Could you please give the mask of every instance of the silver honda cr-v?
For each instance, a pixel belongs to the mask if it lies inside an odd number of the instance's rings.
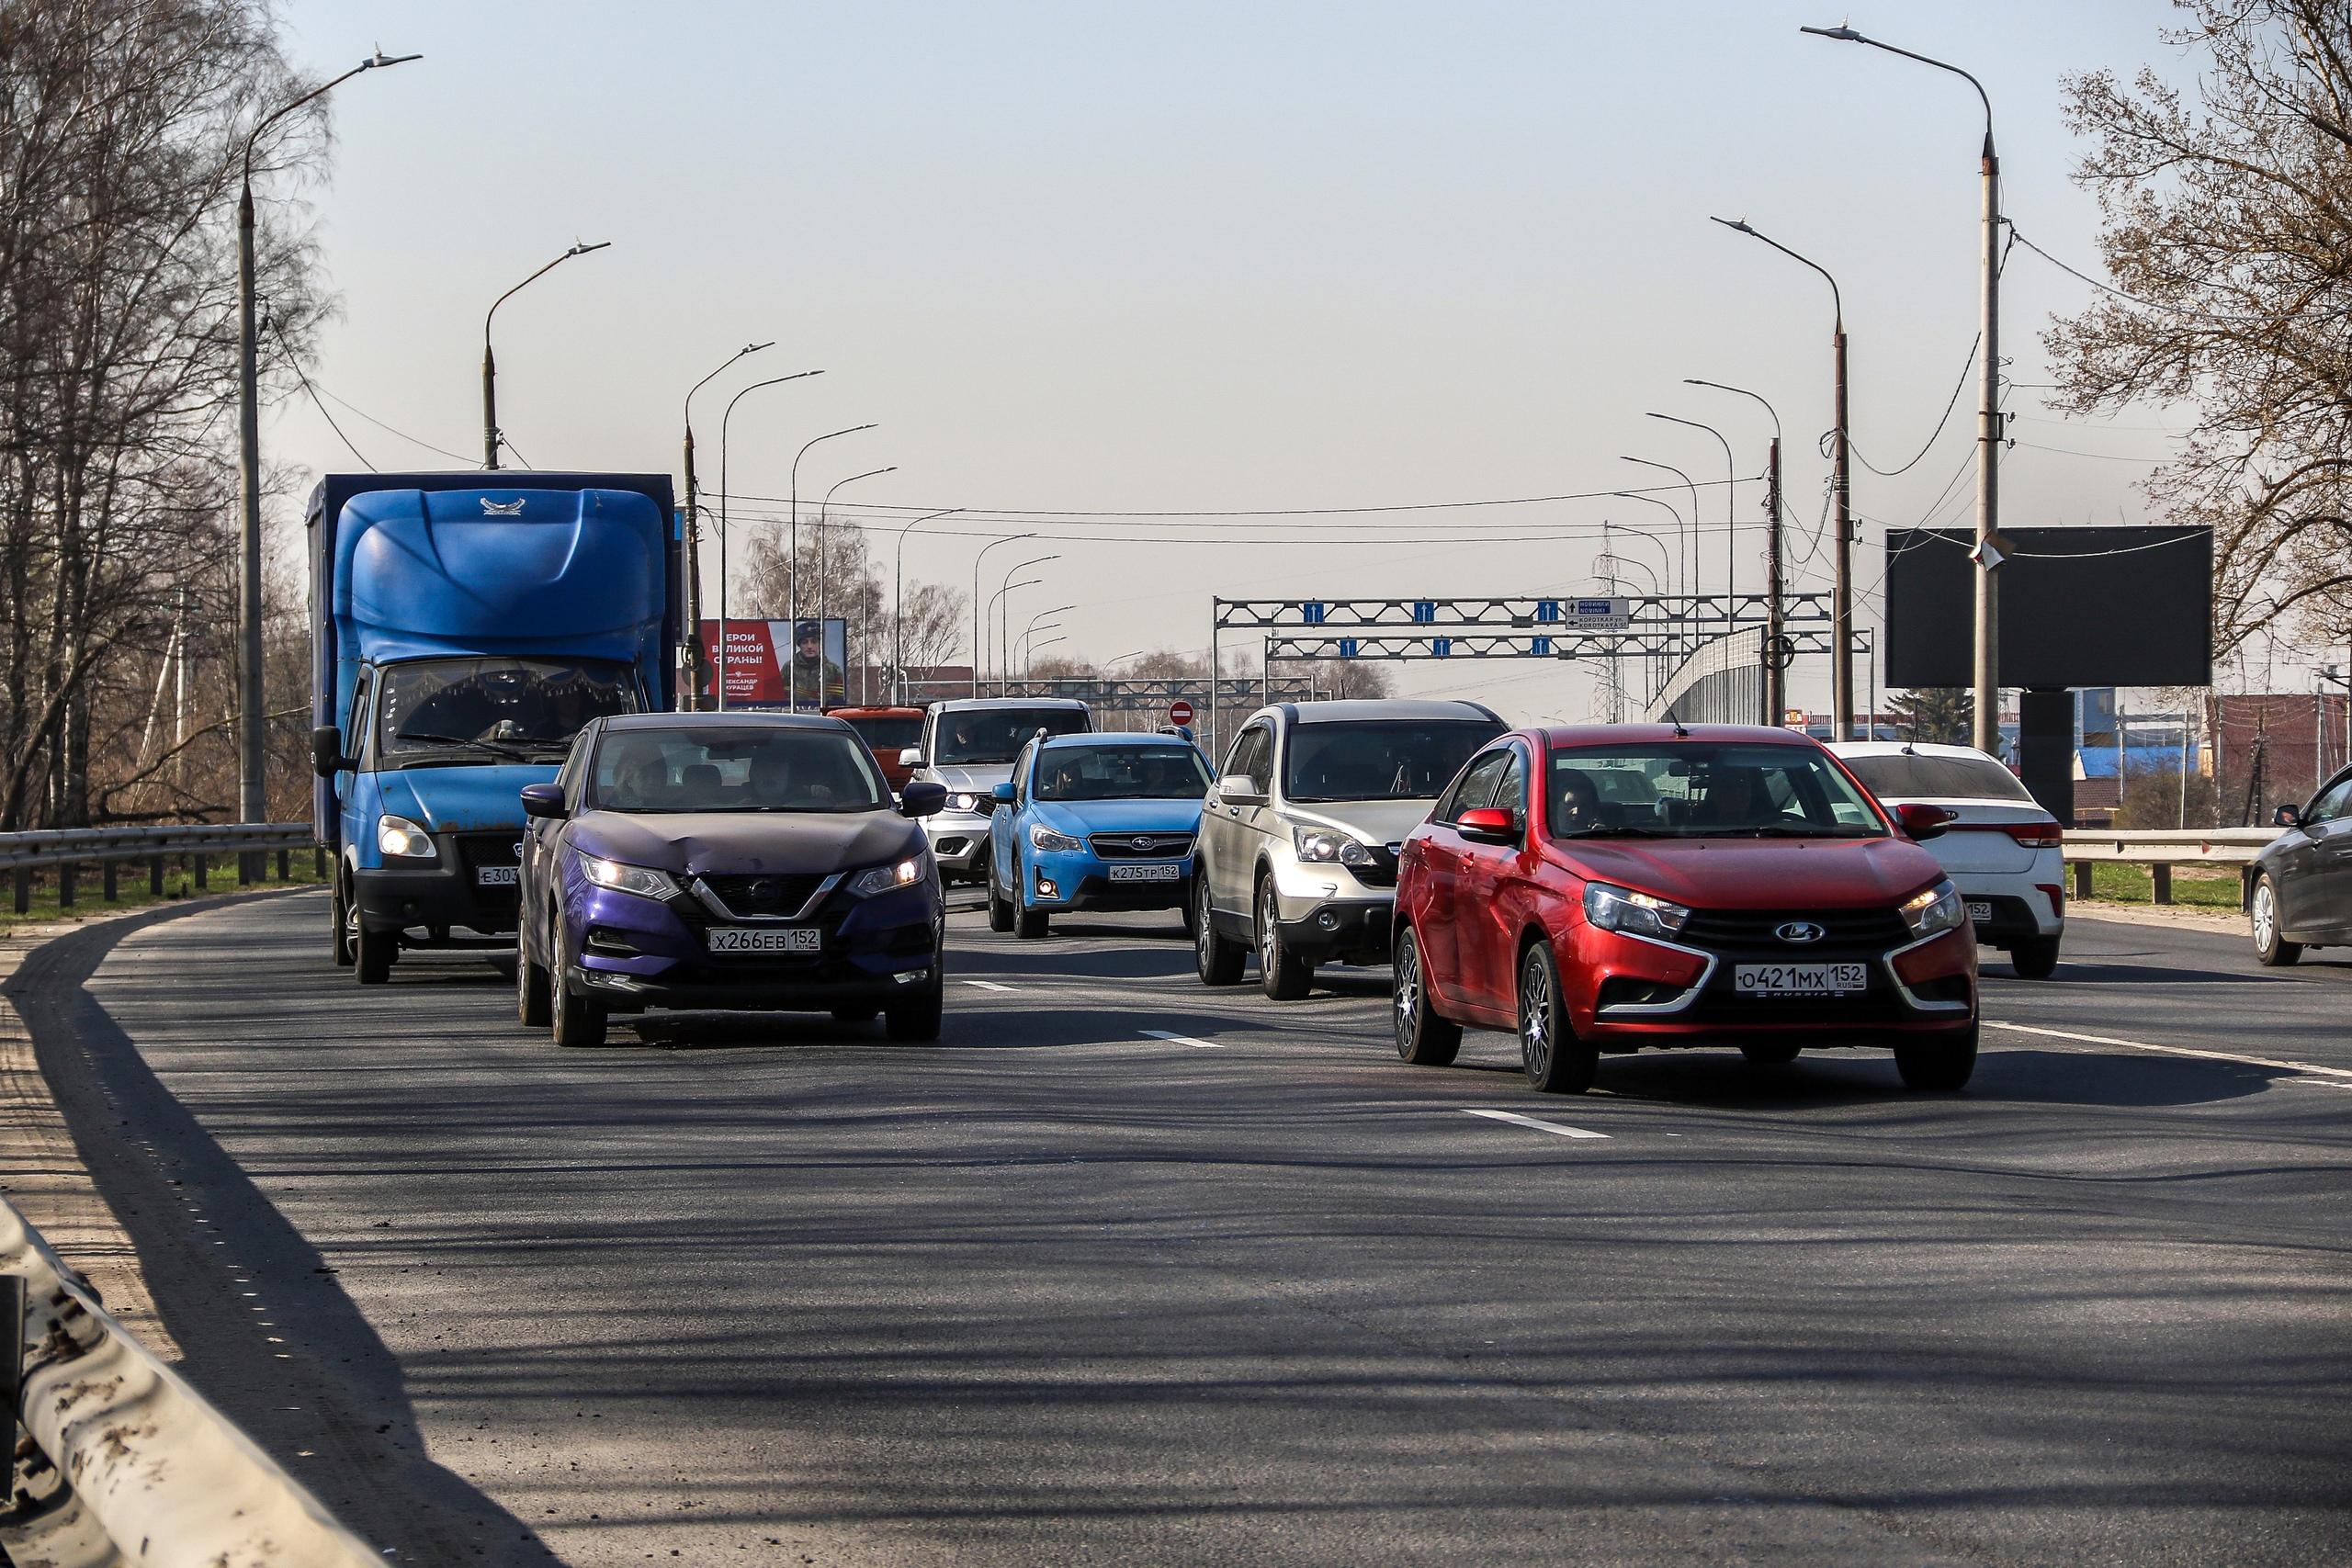
[[[1216,788],[1204,803],[1193,889],[1197,970],[1204,985],[1232,985],[1254,953],[1267,995],[1281,1000],[1305,996],[1319,962],[1380,963],[1387,958],[1398,849],[1470,755],[1509,727],[1479,703],[1443,700],[1344,700],[1268,705],[1251,716],[1238,733]]]

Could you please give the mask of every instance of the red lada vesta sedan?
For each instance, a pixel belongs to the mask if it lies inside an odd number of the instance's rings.
[[[1779,1065],[1809,1047],[1892,1046],[1904,1082],[1917,1089],[1957,1090],[1970,1078],[1977,1052],[1976,944],[1962,902],[1935,859],[1915,841],[1937,833],[1949,813],[1914,805],[1893,819],[1820,744],[1792,730],[1728,726],[1635,725],[1521,730],[1499,738],[1473,757],[1400,853],[1394,940],[1394,1021],[1398,1053],[1408,1064],[1443,1066],[1454,1060],[1464,1024],[1517,1032],[1527,1077],[1540,1091],[1581,1092],[1593,1083],[1600,1055],[1652,1048],[1736,1045],[1753,1061]]]

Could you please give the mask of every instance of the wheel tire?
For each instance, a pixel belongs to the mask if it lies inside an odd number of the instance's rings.
[[[934,1042],[940,1037],[944,1007],[944,983],[936,979],[918,996],[889,1007],[884,1012],[886,1036],[889,1041],[906,1043]]]
[[[1801,1046],[1790,1043],[1742,1043],[1739,1048],[1744,1057],[1749,1064],[1761,1066],[1783,1066],[1795,1061],[1800,1054]]]
[[[568,982],[571,965],[562,926],[560,919],[550,936],[556,962],[550,979],[550,1022],[553,1043],[560,1048],[593,1048],[605,1043],[608,1015],[605,1005],[598,999],[576,994]]]
[[[387,984],[399,941],[398,932],[371,931],[362,922],[356,926],[353,939],[354,972],[356,982],[364,987]]]
[[[1407,1065],[1446,1067],[1455,1060],[1463,1040],[1462,1026],[1435,1013],[1430,1005],[1421,952],[1415,931],[1408,924],[1398,933],[1392,971],[1392,1018],[1396,1053]]]
[[[1247,949],[1217,931],[1211,908],[1209,882],[1205,872],[1195,873],[1191,925],[1195,947],[1196,973],[1204,986],[1229,987],[1239,983],[1243,976]]]
[[[1294,1000],[1305,998],[1311,989],[1315,964],[1288,948],[1281,937],[1278,920],[1278,905],[1272,877],[1261,877],[1254,905],[1256,912],[1254,924],[1262,989],[1271,1000]]]
[[[516,957],[516,1015],[521,1026],[534,1029],[549,1027],[551,1015],[551,1001],[548,970],[531,959],[519,932]]]
[[[2011,949],[2010,957],[2014,972],[2018,977],[2036,980],[2050,978],[2054,973],[2059,958],[2060,938],[2052,937],[2021,941]]]
[[[1013,934],[1025,942],[1034,942],[1044,936],[1055,919],[1043,909],[1028,908],[1028,877],[1021,877],[1021,862],[1013,863],[1013,877],[1017,877],[1022,886],[1013,889]]]
[[[2277,889],[2270,876],[2265,874],[2258,878],[2249,904],[2250,924],[2258,962],[2265,966],[2282,966],[2296,964],[2303,953],[2303,944],[2283,939],[2278,919]]]
[[[334,963],[339,967],[352,967],[355,963],[354,946],[351,931],[353,910],[345,892],[344,878],[339,873],[333,886],[331,897]]]
[[[1188,939],[1197,939],[1197,921],[1199,915],[1198,906],[1188,894],[1179,912],[1182,928]]]
[[[1556,962],[1547,942],[1539,942],[1532,945],[1521,962],[1518,993],[1519,1027],[1523,1070],[1532,1088],[1544,1093],[1582,1093],[1590,1088],[1598,1072],[1598,1048],[1576,1038],[1568,1022]]]
[[[993,855],[990,854],[984,880],[987,890],[988,920],[990,931],[1000,933],[1011,932],[1014,928],[1014,911],[1011,903],[1003,897],[997,882]]]
[[[1978,1053],[1978,1025],[1973,1020],[1965,1034],[1955,1041],[1932,1038],[1896,1042],[1894,1055],[1899,1074],[1906,1087],[1918,1091],[1952,1092],[1962,1089],[1971,1078]]]

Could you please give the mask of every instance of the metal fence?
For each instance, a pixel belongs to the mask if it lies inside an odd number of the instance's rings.
[[[2075,897],[2091,897],[2093,868],[2098,863],[2140,864],[2150,867],[2154,902],[2165,905],[2172,901],[2171,870],[2177,865],[2205,864],[2244,866],[2279,834],[2277,829],[2251,828],[2244,829],[2125,830],[2099,829],[2068,829],[2064,832],[2064,858],[2075,869]]]
[[[234,854],[239,886],[264,879],[274,851],[277,881],[289,879],[291,855],[301,849],[312,852],[314,874],[324,876],[324,852],[316,846],[311,823],[151,826],[39,830],[0,834],[0,869],[13,873],[15,913],[28,914],[37,869],[55,868],[61,908],[76,905],[80,867],[92,864],[99,868],[102,900],[111,902],[119,897],[119,871],[125,863],[146,862],[151,896],[163,895],[167,863],[175,858],[188,861],[197,887],[209,886],[210,858]]]
[[[1645,716],[1654,722],[1753,724],[1776,721],[1779,716],[1766,713],[1767,674],[1764,664],[1764,630],[1758,627],[1736,630],[1706,642],[1681,663],[1649,705]]]

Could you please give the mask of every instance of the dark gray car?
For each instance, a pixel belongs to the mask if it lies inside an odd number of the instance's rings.
[[[2275,820],[2286,831],[2262,849],[2245,872],[2243,896],[2258,959],[2266,966],[2293,964],[2305,947],[2352,943],[2352,767],[2330,778],[2305,807],[2280,806]]]

